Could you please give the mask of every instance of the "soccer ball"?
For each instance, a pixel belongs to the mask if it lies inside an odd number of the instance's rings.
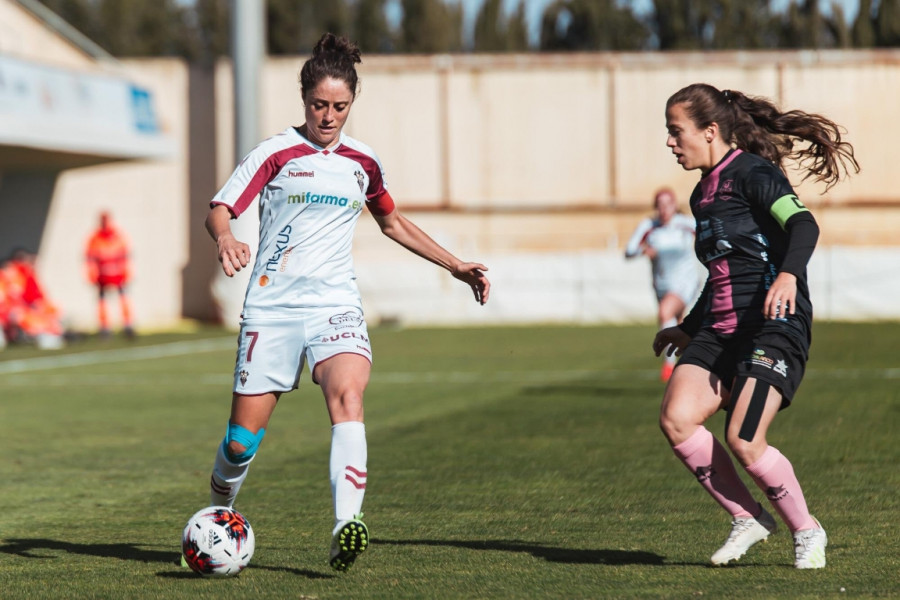
[[[214,577],[228,577],[237,575],[247,566],[253,554],[255,546],[255,539],[253,531],[247,519],[236,510],[225,506],[211,506],[198,511],[189,520],[183,531],[182,540],[182,553],[186,563],[194,571],[203,576]]]

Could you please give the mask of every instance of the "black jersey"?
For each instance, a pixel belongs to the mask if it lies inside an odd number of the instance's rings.
[[[703,292],[681,327],[692,336],[702,327],[708,327],[722,336],[759,329],[766,322],[762,312],[767,292],[779,272],[787,250],[789,236],[784,227],[790,217],[807,210],[798,200],[788,180],[778,167],[762,157],[736,149],[730,151],[715,167],[702,177],[691,196],[690,206],[697,223],[695,250],[698,258],[707,268],[708,276]],[[805,267],[797,274],[797,292],[795,314],[777,320],[786,331],[809,338],[812,310]]]

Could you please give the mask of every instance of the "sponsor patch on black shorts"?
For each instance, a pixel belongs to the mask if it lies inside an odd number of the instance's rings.
[[[782,409],[789,405],[803,377],[808,356],[809,344],[796,336],[765,327],[761,330],[750,333],[721,336],[709,329],[703,329],[693,338],[680,359],[679,364],[693,364],[708,370],[719,378],[730,392],[735,377],[740,375],[767,382],[781,391],[783,399]]]

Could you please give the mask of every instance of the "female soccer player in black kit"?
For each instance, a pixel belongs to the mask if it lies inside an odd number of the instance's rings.
[[[681,325],[660,330],[652,344],[656,355],[678,353],[681,358],[667,386],[661,406],[660,425],[675,453],[712,497],[732,516],[732,530],[724,545],[710,558],[715,566],[739,559],[752,545],[767,538],[777,524],[741,481],[728,453],[703,423],[721,408],[727,410],[725,440],[735,457],[758,485],[794,536],[795,568],[824,568],[827,533],[810,513],[790,461],[766,441],[766,432],[779,410],[789,405],[803,376],[811,339],[812,308],[805,271],[820,232],[814,218],[798,199],[782,169],[785,159],[795,160],[809,177],[830,187],[850,171],[860,171],[851,145],[841,140],[840,127],[824,117],[795,110],[781,113],[769,100],[695,83],[671,95],[666,106],[667,145],[685,170],[699,169],[702,176],[689,201],[697,223],[695,250],[709,274],[700,298]]]

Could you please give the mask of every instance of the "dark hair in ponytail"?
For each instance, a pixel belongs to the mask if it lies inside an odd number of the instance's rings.
[[[314,88],[324,79],[328,77],[345,82],[355,99],[358,88],[358,78],[355,65],[362,62],[359,47],[344,37],[338,37],[331,33],[325,33],[319,40],[314,48],[312,57],[303,64],[299,76],[299,80],[301,88],[301,96],[305,99],[306,93]]]
[[[826,190],[852,171],[858,173],[860,169],[851,144],[841,140],[841,127],[823,116],[796,110],[782,112],[767,98],[748,96],[739,91],[729,90],[721,91],[709,84],[693,84],[678,91],[668,99],[666,109],[681,103],[693,124],[702,129],[715,122],[723,139],[741,149],[762,156],[783,169],[785,159],[795,160],[805,174],[803,179],[813,178],[826,184]],[[795,147],[799,141],[808,142],[804,147]]]

